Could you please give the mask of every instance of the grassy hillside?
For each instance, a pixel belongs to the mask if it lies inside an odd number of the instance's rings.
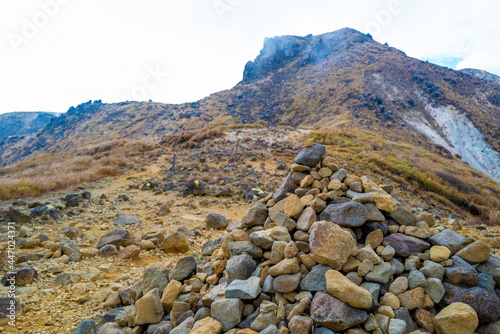
[[[438,149],[432,151],[416,147],[400,141],[393,141],[375,133],[346,126],[341,129],[336,128],[318,129],[310,133],[317,142],[327,145],[327,149],[343,164],[347,165],[349,170],[355,171],[361,175],[369,175],[380,182],[397,184],[400,189],[414,197],[419,197],[428,203],[433,203],[444,208],[455,215],[460,215],[475,223],[500,224],[500,185],[462,161]]]

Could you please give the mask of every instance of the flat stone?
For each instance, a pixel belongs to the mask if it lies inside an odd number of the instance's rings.
[[[482,241],[477,241],[470,244],[456,253],[456,256],[460,257],[466,261],[470,264],[477,264],[485,262],[489,259],[490,255],[490,249],[489,245]]]
[[[334,173],[330,176],[330,180],[333,181],[333,180],[337,180],[341,182],[344,180],[348,173],[348,171],[343,168],[342,168],[340,169],[339,169]]]
[[[265,330],[270,326],[275,326],[278,322],[276,311],[264,312],[263,314],[262,310],[260,313],[251,324],[250,328],[255,331],[257,331],[260,333]]]
[[[357,254],[357,249],[356,242],[350,233],[341,229],[338,225],[325,221],[321,221],[313,224],[311,231],[309,240],[312,254],[314,255],[314,258],[318,263],[328,265],[336,270],[340,270],[347,261],[349,256]]]
[[[295,183],[293,179],[293,174],[295,173],[291,173],[285,178],[283,180],[279,188],[273,196],[273,199],[277,202],[278,202],[286,198],[286,194],[288,193],[292,193],[298,188],[298,184]]]
[[[251,241],[240,241],[236,242],[230,242],[229,245],[230,252],[231,256],[241,255],[242,253],[246,253],[250,255],[253,259],[258,259],[262,258],[263,253],[262,249],[253,244]]]
[[[427,278],[435,278],[442,279],[445,273],[445,268],[441,265],[432,261],[428,260],[424,260],[424,265],[420,270],[420,272],[424,274]]]
[[[96,334],[97,332],[97,328],[95,323],[94,320],[83,320],[83,321],[79,323],[79,324],[73,333],[74,334]]]
[[[376,230],[371,232],[366,236],[365,243],[370,245],[372,249],[376,249],[378,246],[382,244],[384,236],[382,230],[378,229]]]
[[[159,291],[163,291],[168,284],[169,280],[166,274],[153,267],[149,267],[144,271],[143,276],[143,290],[142,288],[143,295],[147,294],[150,291],[156,288]]]
[[[257,264],[251,257],[245,254],[234,256],[228,260],[226,267],[226,272],[228,279],[232,281],[236,279],[245,280],[251,276],[255,269]]]
[[[130,225],[139,224],[140,222],[140,221],[137,217],[131,216],[121,216],[113,222],[113,225],[120,226],[126,225]]]
[[[205,222],[208,229],[222,229],[228,226],[230,222],[227,218],[219,214],[215,213],[210,213],[212,214],[207,215]]]
[[[465,288],[454,285],[448,283],[444,283],[445,290],[445,294],[443,298],[444,303],[448,305],[454,303],[459,302],[467,304],[473,308],[477,314],[480,324],[491,323],[500,317],[500,299],[485,289],[479,287]]]
[[[352,307],[340,300],[326,293],[318,292],[311,303],[311,318],[320,326],[325,327],[333,331],[342,331],[362,323],[368,319],[368,314],[364,311]]]
[[[218,334],[221,332],[222,328],[222,323],[210,317],[206,317],[197,322],[194,326],[190,332],[190,334]]]
[[[356,308],[367,309],[372,306],[372,294],[367,290],[353,283],[341,273],[335,270],[330,270],[325,273],[327,289],[330,294],[351,306]]]
[[[120,334],[123,328],[118,324],[114,322],[107,322],[98,328],[96,334]]]
[[[180,282],[184,281],[186,279],[190,278],[196,271],[196,261],[193,256],[186,256],[179,259],[177,263],[173,269],[169,273],[169,280],[176,280]]]
[[[481,273],[483,273],[491,275],[494,280],[496,284],[496,288],[500,288],[500,258],[494,256],[490,256],[490,257],[487,261],[482,263],[475,268]]]
[[[297,223],[291,218],[285,214],[283,214],[279,213],[275,215],[274,220],[275,218],[274,223],[278,226],[282,226],[286,227],[288,231],[291,231],[295,229],[297,225]]]
[[[411,269],[409,274],[408,277],[408,285],[409,289],[414,289],[418,287],[425,287],[427,283],[427,280],[424,274],[415,269]]]
[[[402,334],[406,333],[406,323],[404,320],[396,319],[390,319],[388,330],[388,334]]]
[[[407,278],[402,276],[395,279],[391,284],[389,288],[389,292],[394,293],[392,294],[396,295],[400,294],[404,292],[408,289],[408,280]]]
[[[227,280],[226,282],[216,285],[208,291],[208,293],[203,296],[201,301],[203,306],[208,307],[217,299],[224,296],[228,285],[228,284]]]
[[[325,273],[332,269],[328,266],[318,264],[320,265],[315,265],[302,281],[300,283],[300,289],[304,291],[327,292],[326,284],[326,280]]]
[[[292,318],[289,323],[290,333],[293,334],[306,334],[310,333],[313,325],[313,320],[309,317],[297,315]],[[282,333],[278,331],[277,333]]]
[[[418,255],[424,251],[430,248],[430,244],[418,238],[403,234],[399,233],[394,233],[385,237],[383,243],[384,246],[390,246],[396,250],[396,256],[404,257],[408,257],[411,255]]]
[[[382,284],[386,284],[390,281],[391,277],[395,272],[395,268],[388,264],[384,262],[382,262],[377,265],[375,265],[371,271],[364,276],[364,278],[368,281],[377,283]]]
[[[423,303],[424,297],[424,290],[421,286],[412,290],[409,290],[401,294],[397,295],[398,298],[402,307],[406,307],[409,310],[413,310],[421,307]]]
[[[269,230],[265,230],[263,231],[259,231],[251,233],[250,236],[249,236],[253,244],[260,248],[267,250],[272,248],[274,241],[269,232]]]
[[[117,254],[118,252],[118,250],[116,246],[112,244],[109,244],[99,248],[97,255],[101,257],[111,257]]]
[[[375,252],[371,246],[370,244],[369,244],[359,250],[357,255],[356,258],[358,261],[362,262],[366,260],[370,261],[371,263],[375,265],[379,264],[382,260],[380,258]]]
[[[435,319],[435,315],[432,313],[424,309],[417,309],[415,312],[415,320],[419,326],[430,332],[434,332],[435,324],[434,326]]]
[[[452,257],[453,262],[453,266],[445,267],[445,281],[452,284],[457,285],[477,286],[479,282],[478,273],[475,268],[464,260],[456,256]]]
[[[435,262],[441,262],[446,260],[450,257],[451,253],[451,252],[447,247],[441,246],[432,246],[430,249],[430,259]]]
[[[273,266],[269,269],[269,275],[273,276],[274,277],[281,275],[293,274],[299,272],[299,263],[297,259],[298,258],[285,258],[277,264]]]
[[[164,310],[161,302],[159,294],[159,290],[156,288],[150,291],[135,303],[136,311],[136,316],[135,321],[137,325],[151,324],[155,324],[160,322],[164,314]]]
[[[312,168],[316,166],[322,159],[325,154],[326,150],[324,146],[318,143],[314,143],[309,147],[302,149],[293,161],[297,164],[307,166]]]
[[[285,257],[288,258],[292,258],[296,256],[299,252],[299,250],[295,242],[294,241],[290,241],[286,246],[284,252]]]
[[[291,167],[292,171],[295,172],[299,172],[310,171],[311,169],[311,167],[306,166],[293,163]]]
[[[251,208],[243,219],[242,222],[242,227],[245,228],[250,228],[256,226],[263,226],[266,220],[268,214],[268,210],[266,205],[257,204]]]
[[[237,326],[241,321],[241,316],[243,308],[243,303],[239,299],[231,298],[221,298],[223,299],[218,299],[212,303],[211,308],[211,317],[218,321],[222,324],[222,331],[226,332]]]
[[[358,192],[351,190],[349,190],[346,192],[346,196],[351,199],[353,200],[351,201],[362,203],[369,203],[374,201],[374,197],[373,194],[369,193],[364,193]],[[360,187],[361,189],[361,185],[359,182]]]
[[[77,273],[73,273],[66,272],[59,274],[54,280],[53,285],[62,285],[64,286],[77,283],[81,280],[81,275]]]
[[[273,243],[271,251],[271,264],[276,264],[278,263],[285,258],[284,253],[284,251],[287,245],[287,242],[283,241],[277,241]]]
[[[172,304],[172,309],[170,313],[170,319],[175,327],[179,324],[178,320],[182,320],[179,318],[184,314],[191,312],[192,312],[191,307],[191,306],[188,302],[176,301]]]
[[[427,229],[425,229],[413,226],[406,226],[405,230],[405,234],[416,237],[422,239],[427,239],[429,236],[430,238],[430,231]]]
[[[435,318],[435,329],[438,334],[473,334],[478,325],[478,316],[472,307],[463,303],[453,303],[440,311]]]
[[[161,300],[162,305],[165,311],[166,312],[170,312],[172,308],[173,304],[177,299],[180,292],[182,286],[181,282],[175,280],[171,280],[165,288],[162,295]]]
[[[97,248],[100,248],[106,245],[113,245],[117,247],[125,247],[131,244],[132,237],[129,231],[125,229],[119,228],[107,233],[100,238],[97,245]]]
[[[251,277],[246,280],[242,280],[236,279],[230,283],[226,290],[226,298],[236,298],[244,300],[252,300],[257,298],[261,291],[260,282],[260,277]]]
[[[316,211],[309,207],[306,207],[301,214],[297,220],[297,224],[296,228],[303,231],[307,232],[315,221],[316,221]]]
[[[297,274],[287,275],[281,275],[274,278],[273,283],[273,289],[278,292],[283,293],[289,293],[294,291],[298,286],[300,282],[301,278],[301,273],[295,273]]]
[[[445,229],[439,233],[429,238],[428,241],[433,245],[443,246],[448,248],[453,254],[460,250],[465,242],[465,238],[451,229]]]
[[[488,274],[482,273],[478,273],[479,282],[478,286],[487,290],[493,294],[495,294],[495,282],[492,277]],[[500,291],[499,293],[499,299],[500,297]]]
[[[165,237],[161,243],[160,248],[166,253],[186,253],[189,249],[189,245],[188,240],[185,234],[181,232],[175,232]]]
[[[373,203],[364,203],[365,208],[367,212],[367,221],[370,222],[384,222],[385,218],[383,214],[379,211]]]
[[[141,248],[135,245],[129,245],[118,251],[117,256],[118,258],[125,259],[134,259],[138,258],[141,250]]]
[[[425,291],[427,295],[429,295],[432,300],[435,304],[439,303],[443,297],[445,293],[445,289],[440,279],[434,278],[427,278],[427,283],[425,287]]]
[[[368,215],[366,209],[362,204],[357,202],[352,201],[348,202],[339,204],[331,204],[327,206],[319,216],[320,220],[324,220],[330,222],[332,222],[344,227],[358,227],[362,225],[367,221]]]
[[[304,208],[304,205],[300,200],[297,195],[293,194],[292,194],[285,199],[284,212],[284,214],[292,218],[298,218],[302,212]]]
[[[397,209],[389,213],[389,217],[396,221],[397,223],[401,225],[412,226],[416,226],[417,222],[418,222],[416,217],[410,212],[402,207],[398,207]]]
[[[99,269],[92,267],[88,267],[86,271],[83,275],[82,277],[84,280],[91,281],[95,281],[103,279],[103,277],[101,272]]]
[[[28,215],[25,214],[19,210],[12,207],[9,207],[8,214],[10,220],[17,223],[27,223],[31,222],[32,218]]]
[[[38,273],[34,268],[29,265],[26,265],[22,267],[14,270],[7,273],[3,276],[1,281],[2,285],[7,286],[13,285],[18,286],[23,286],[32,283],[34,279],[38,277]]]

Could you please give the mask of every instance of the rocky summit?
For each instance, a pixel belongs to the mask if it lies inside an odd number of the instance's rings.
[[[428,333],[448,334],[498,333],[500,312],[500,259],[492,255],[488,243],[463,237],[431,216],[409,210],[369,177],[353,175],[334,164],[322,145],[309,143],[296,157],[290,171],[278,190],[258,200],[241,220],[231,223],[221,215],[211,214],[206,220],[208,228],[225,228],[227,232],[223,237],[207,241],[202,248],[200,256],[184,256],[173,266],[145,269],[143,279],[128,287],[117,287],[114,307],[97,322],[84,320],[73,333],[215,333],[245,334],[254,333],[287,333],[296,334],[319,333],[379,334]],[[121,252],[131,246],[131,236],[123,227],[101,236],[97,247],[113,247]],[[190,247],[183,232],[168,235],[150,235],[167,252],[184,252]],[[75,277],[61,278],[62,284],[71,284]]]

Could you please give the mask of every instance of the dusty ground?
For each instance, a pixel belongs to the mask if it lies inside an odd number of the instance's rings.
[[[299,140],[301,132],[278,132],[270,134],[261,130],[246,130],[238,132],[232,132],[225,138],[178,155],[178,171],[168,180],[170,162],[174,149],[166,150],[160,158],[138,171],[133,171],[119,177],[102,180],[84,187],[92,193],[92,199],[74,210],[76,215],[72,217],[65,216],[57,221],[37,221],[26,226],[29,236],[34,238],[41,233],[47,234],[50,239],[44,246],[31,249],[17,249],[18,252],[48,254],[46,259],[27,262],[38,271],[38,279],[32,283],[17,289],[18,299],[23,307],[23,313],[16,318],[17,330],[7,326],[0,327],[0,333],[71,333],[82,320],[92,318],[107,311],[102,302],[110,291],[129,286],[141,279],[146,266],[155,263],[174,264],[178,258],[187,254],[167,254],[158,249],[141,251],[139,258],[134,260],[122,260],[116,257],[106,258],[94,256],[98,239],[104,234],[116,228],[112,222],[120,215],[131,215],[140,219],[141,225],[127,227],[133,235],[142,235],[163,230],[166,235],[183,228],[192,231],[198,230],[200,235],[189,237],[191,244],[188,254],[199,254],[202,246],[209,239],[214,239],[225,235],[224,230],[208,230],[205,226],[205,217],[210,213],[220,213],[234,222],[241,219],[252,205],[242,199],[234,200],[230,197],[217,197],[209,196],[184,198],[175,190],[156,195],[152,192],[128,188],[131,183],[142,185],[150,179],[179,182],[189,176],[203,176],[204,163],[210,168],[209,177],[217,167],[234,182],[218,181],[210,187],[229,186],[237,191],[237,182],[255,183],[262,187],[269,185],[278,186],[286,172],[276,170],[277,162],[282,161],[290,165],[300,146]],[[55,251],[50,246],[62,239],[61,229],[67,226],[75,226],[84,230],[85,236],[75,242],[83,254],[88,253],[88,257],[84,257],[78,262],[67,262],[66,256],[50,258]],[[59,271],[74,272],[83,275],[88,267],[99,267],[108,264],[114,264],[109,272],[103,272],[103,279],[93,282],[82,281],[65,287],[53,285],[53,281]],[[456,228],[462,234],[480,239],[487,237],[500,237],[500,229],[490,227],[486,232],[481,228],[461,227],[456,223]],[[41,198],[25,200],[45,202],[58,201],[65,194],[53,194]],[[158,215],[160,206],[166,203],[171,206],[170,212],[164,215]],[[235,163],[235,168],[222,169],[235,156],[239,157]],[[120,193],[129,196],[130,201],[115,201]],[[6,295],[9,287],[0,287],[0,295]],[[208,201],[208,206],[201,205],[200,201]],[[200,156],[206,157],[206,162],[200,162]],[[0,207],[8,207],[8,203],[0,203]],[[5,243],[0,245],[0,250],[5,250]],[[101,195],[107,196],[99,203]],[[7,271],[4,265],[2,274]],[[221,153],[229,153],[224,157]]]
[[[38,221],[25,225],[29,237],[35,238],[39,233],[45,233],[50,239],[44,246],[31,249],[17,249],[18,255],[29,253],[46,253],[48,259],[17,264],[16,268],[28,263],[38,271],[38,279],[26,286],[17,288],[18,300],[23,305],[23,313],[16,318],[17,330],[5,325],[0,328],[1,333],[71,333],[80,321],[108,311],[102,306],[102,300],[110,290],[128,286],[141,279],[147,265],[157,262],[174,264],[178,258],[187,254],[167,254],[158,249],[141,251],[139,258],[134,260],[123,260],[116,257],[106,258],[94,256],[98,239],[106,233],[116,228],[112,223],[119,215],[134,216],[141,220],[141,225],[127,227],[132,234],[138,236],[161,230],[167,235],[182,227],[190,231],[199,230],[200,235],[189,238],[191,244],[188,254],[199,254],[202,246],[209,239],[214,239],[225,235],[223,230],[206,230],[205,217],[210,213],[219,213],[234,221],[241,219],[252,205],[242,199],[235,201],[230,197],[201,196],[184,198],[175,190],[156,195],[152,192],[128,188],[131,183],[142,185],[151,179],[162,180],[169,174],[170,163],[174,150],[172,149],[141,170],[128,173],[119,177],[104,179],[84,187],[92,194],[93,198],[74,210],[76,214],[73,218],[65,216],[58,220]],[[215,148],[194,149],[179,155],[177,163],[178,169],[185,167],[195,169],[187,174],[203,176],[202,163],[192,158],[198,155],[207,156],[206,165],[213,169],[227,164],[228,158],[238,157],[236,172],[228,172],[228,176],[235,179],[244,178],[249,182],[262,184],[263,178],[274,179],[277,186],[286,172],[274,169],[279,160],[290,164],[293,157],[277,154],[275,144],[281,145],[284,152],[291,142],[295,151],[299,147],[295,137],[301,133],[276,132],[273,136],[253,129],[229,133],[226,139],[215,141]],[[78,262],[68,262],[66,257],[49,258],[54,253],[49,244],[58,242],[63,235],[61,229],[68,226],[74,226],[82,229],[86,235],[75,242],[82,254],[89,253],[90,257],[84,257]],[[98,267],[110,263],[116,267],[110,272],[103,272],[103,279],[96,282],[83,281],[66,287],[53,285],[53,280],[60,271],[84,274],[88,267]],[[25,201],[56,202],[67,193],[60,193],[26,200]],[[230,151],[227,159],[215,158],[204,151]],[[161,204],[171,205],[170,213],[158,215]],[[180,181],[187,176],[185,171],[177,171],[172,181]],[[130,201],[115,201],[120,193],[129,196]],[[245,172],[253,168],[257,171],[255,177],[247,177]],[[215,189],[221,186],[232,186],[220,181],[210,187]],[[0,295],[7,295],[9,287],[0,286]],[[100,195],[105,195],[106,199],[99,203]],[[200,201],[208,201],[208,206],[200,205]],[[0,207],[8,207],[10,203],[0,203]],[[5,250],[6,244],[0,244],[0,250]],[[262,135],[266,140],[256,139]],[[4,266],[2,275],[8,270]],[[254,154],[257,159],[249,159]],[[61,267],[53,273],[57,266]],[[24,213],[29,211],[24,207]]]

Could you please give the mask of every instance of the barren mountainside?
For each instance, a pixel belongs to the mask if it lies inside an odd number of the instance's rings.
[[[24,136],[36,132],[44,127],[49,123],[51,119],[59,115],[55,113],[43,112],[14,112],[10,113],[0,114],[0,139],[12,136]]]
[[[42,152],[72,151],[79,147],[104,141],[123,138],[159,140],[169,133],[209,126],[229,126],[237,124],[283,125],[297,127],[326,128],[331,127],[372,131],[392,140],[399,140],[433,152],[440,151],[454,158],[462,159],[481,172],[497,180],[500,174],[500,85],[460,71],[451,70],[409,57],[397,49],[378,43],[360,32],[348,28],[316,36],[286,36],[267,38],[258,57],[246,64],[242,81],[232,89],[216,93],[197,102],[177,105],[148,102],[127,102],[115,104],[104,104],[99,101],[82,104],[50,122],[35,138],[3,144],[0,164],[7,165],[18,159]]]

